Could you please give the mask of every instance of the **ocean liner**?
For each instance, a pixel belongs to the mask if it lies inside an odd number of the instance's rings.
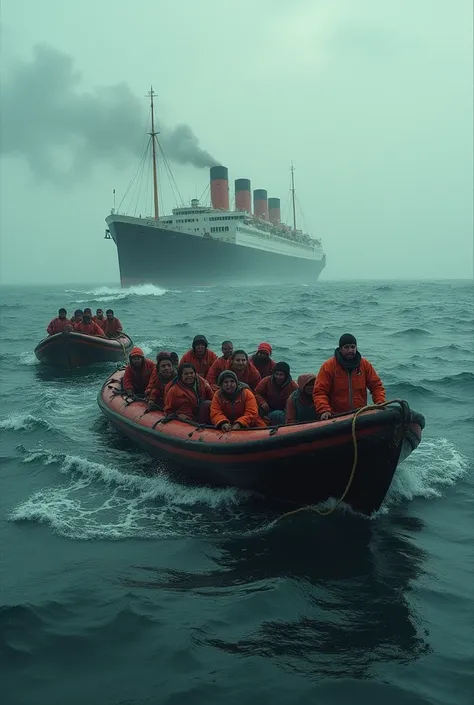
[[[228,170],[224,165],[210,167],[210,186],[211,206],[201,205],[197,199],[192,200],[189,207],[173,208],[171,215],[160,215],[158,205],[157,148],[153,99],[154,93],[150,90],[151,123],[150,140],[152,157],[154,214],[148,217],[133,217],[117,212],[114,207],[106,219],[107,227],[105,237],[114,241],[117,246],[121,287],[149,283],[164,287],[189,286],[208,286],[217,284],[288,283],[315,283],[327,262],[320,240],[313,238],[296,227],[294,169],[290,170],[293,220],[292,228],[281,222],[280,198],[268,198],[266,189],[253,190],[253,206],[250,180],[242,178],[235,180],[235,210],[230,210]]]

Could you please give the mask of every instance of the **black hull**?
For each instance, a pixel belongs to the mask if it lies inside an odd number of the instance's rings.
[[[314,284],[325,266],[325,260],[311,260],[284,255],[219,241],[137,223],[125,223],[115,221],[109,224],[111,234],[117,245],[121,283],[123,287],[140,284],[149,283],[164,287],[187,286],[207,286],[219,284],[294,283]]]
[[[329,498],[342,496],[349,480],[354,457],[354,450],[351,434],[352,414],[328,422],[313,422],[279,429],[249,430],[240,434],[239,441],[230,447],[222,432],[195,429],[196,425],[174,421],[162,426],[162,414],[157,412],[145,413],[146,405],[138,401],[129,403],[111,390],[119,390],[120,375],[114,375],[115,379],[107,381],[98,396],[99,408],[116,428],[146,452],[164,462],[173,476],[183,482],[220,487],[235,487],[256,492],[270,498],[290,501],[300,505],[318,503]],[[389,488],[396,468],[419,444],[424,420],[421,414],[395,406],[386,410],[364,415],[357,419],[358,462],[354,478],[345,500],[354,510],[368,515],[378,510]]]
[[[38,360],[53,367],[68,370],[75,368],[103,362],[124,362],[133,347],[133,341],[125,334],[116,339],[112,339],[85,335],[75,332],[63,332],[45,338],[38,344],[34,351]]]

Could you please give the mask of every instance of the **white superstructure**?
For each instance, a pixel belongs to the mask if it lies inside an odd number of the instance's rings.
[[[112,219],[130,223],[139,223],[151,227],[183,233],[201,238],[208,238],[268,252],[312,260],[322,260],[324,256],[320,240],[313,239],[300,231],[292,231],[286,226],[278,224],[276,225],[262,219],[258,219],[243,211],[222,211],[199,205],[198,201],[192,201],[191,207],[173,208],[172,215],[159,217],[156,221],[153,217],[137,218],[112,213]]]

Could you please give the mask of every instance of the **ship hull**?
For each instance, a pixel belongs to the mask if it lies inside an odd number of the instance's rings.
[[[110,232],[117,246],[121,283],[123,287],[148,283],[164,287],[187,286],[209,286],[218,284],[291,283],[314,284],[325,266],[325,258],[318,260],[279,254],[209,238],[204,238],[163,228],[159,228],[140,223],[125,223],[112,220],[109,224]]]

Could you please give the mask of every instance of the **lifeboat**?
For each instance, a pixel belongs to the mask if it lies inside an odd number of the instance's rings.
[[[126,334],[122,334],[116,338],[110,338],[86,335],[81,333],[65,331],[45,338],[37,345],[34,352],[38,360],[49,365],[63,369],[70,369],[103,362],[128,362],[127,358],[133,346],[133,342]]]
[[[423,415],[411,410],[405,401],[393,401],[383,407],[369,408],[333,417],[329,420],[254,429],[244,429],[225,433],[213,427],[184,422],[157,411],[148,412],[145,401],[129,398],[122,390],[123,371],[117,371],[106,380],[98,395],[99,408],[111,424],[145,451],[163,461],[178,479],[188,482],[220,487],[232,486],[301,505],[315,504],[331,498],[341,498],[356,511],[369,515],[379,508],[388,490],[397,467],[419,444],[425,423]]]

